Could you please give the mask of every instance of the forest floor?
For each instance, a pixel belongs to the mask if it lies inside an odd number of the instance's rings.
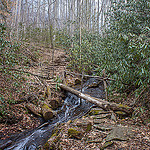
[[[57,129],[61,132],[57,132],[57,136],[53,136],[42,149],[47,149],[47,146],[53,149],[76,150],[97,150],[106,149],[111,150],[118,149],[126,150],[130,149],[149,150],[150,144],[150,123],[144,121],[149,119],[149,112],[145,110],[144,112],[135,111],[135,113],[138,113],[137,117],[123,117],[123,118],[116,116],[115,122],[109,117],[104,118],[100,121],[96,114],[92,114],[90,113],[83,117],[74,121],[70,121],[64,124],[58,125]],[[8,114],[9,118],[1,118],[0,129],[0,138],[1,140],[5,139],[9,137],[13,134],[22,132],[29,129],[33,129],[41,124],[41,122],[39,118],[31,113],[26,109],[26,104],[32,101],[36,101],[44,95],[46,90],[46,86],[49,85],[51,88],[51,98],[60,98],[60,92],[57,88],[56,82],[60,82],[60,80],[64,80],[63,76],[66,69],[68,63],[66,53],[61,49],[55,49],[54,53],[54,57],[52,61],[53,50],[45,46],[41,46],[33,44],[25,44],[26,46],[21,48],[25,48],[29,50],[32,56],[36,50],[38,52],[37,57],[35,61],[28,62],[29,67],[26,71],[30,72],[35,75],[26,76],[27,79],[24,91],[20,91],[20,95],[18,96],[14,95],[13,97],[16,99],[17,103],[11,104],[7,109],[10,114]],[[113,139],[107,141],[108,135],[117,127],[119,127],[119,132],[117,128],[117,135],[122,131],[120,128],[127,128],[132,130],[127,138],[123,139],[117,137],[111,138]],[[128,98],[122,98],[115,96],[115,102],[120,102],[120,101],[124,104],[129,104],[132,100]],[[0,79],[0,83],[1,88],[9,88],[10,84],[5,82],[5,78]],[[73,84],[75,79],[68,75],[65,82],[69,85]],[[79,131],[79,135],[75,136],[68,135],[71,128]],[[47,77],[51,77],[48,79],[41,79],[40,76]],[[86,130],[86,125],[90,125],[90,129]],[[112,113],[107,112],[108,116],[112,115]],[[102,125],[106,129],[101,129]],[[97,114],[100,118],[101,113]],[[104,111],[99,109],[100,113]],[[111,129],[106,130],[110,127]],[[126,129],[123,131],[127,132]],[[53,75],[53,79],[51,78]],[[38,104],[38,102],[35,103]]]
[[[55,81],[57,82],[57,80],[62,74],[65,69],[66,64],[65,59],[65,54],[63,50],[59,49],[55,49],[53,61],[54,61],[54,72],[53,79],[48,80],[44,81],[46,79],[41,79],[40,77],[43,77],[47,78],[49,73],[51,78],[53,73],[52,56],[53,50],[48,47],[42,46],[38,46],[34,44],[30,44],[26,43],[22,47],[23,50],[28,52],[26,54],[29,59],[30,60],[26,62],[27,67],[29,68],[24,71],[29,72],[29,75],[23,74],[24,78],[23,83],[19,83],[23,86],[23,90],[21,87],[19,93],[16,94],[16,89],[12,86],[13,82],[14,81],[7,82],[6,78],[10,78],[10,76],[4,76],[0,75],[1,76],[0,85],[1,90],[4,96],[4,97],[8,98],[10,95],[7,93],[12,93],[10,98],[14,100],[13,101],[8,101],[7,105],[5,109],[6,115],[2,118],[0,118],[0,139],[5,139],[9,137],[13,134],[22,132],[28,129],[33,129],[41,124],[41,119],[34,115],[26,108],[26,104],[29,102],[33,102],[34,101],[38,106],[38,99],[42,97],[45,93],[47,84],[49,84]],[[52,94],[52,98],[55,97],[55,98],[59,96],[59,92],[56,90],[55,85],[52,85],[52,89],[51,94]],[[30,73],[31,73],[36,75],[30,75]],[[9,102],[10,102],[11,105],[9,105]],[[25,77],[27,80],[24,79]],[[36,57],[34,55],[35,53]],[[5,89],[7,90],[2,90]],[[8,90],[7,92],[5,91]]]

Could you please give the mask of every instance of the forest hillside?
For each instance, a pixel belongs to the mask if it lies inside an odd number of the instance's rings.
[[[55,116],[54,110],[62,105],[64,98],[64,93],[61,89],[60,82],[70,87],[79,84],[81,88],[81,93],[84,85],[88,78],[97,78],[102,80],[104,93],[104,99],[109,103],[121,104],[132,108],[132,113],[128,114],[130,120],[127,124],[131,121],[135,125],[143,127],[144,136],[150,136],[149,128],[150,126],[150,12],[150,2],[145,0],[85,0],[31,0],[1,0],[0,21],[0,136],[1,140],[8,138],[11,134],[20,132],[38,127],[41,123],[38,117],[42,117],[48,121],[50,115]],[[49,113],[48,119],[46,115],[47,109],[41,107],[42,113],[37,110],[32,108],[49,104],[52,109]],[[95,85],[88,85],[89,88],[98,87],[100,82]]]

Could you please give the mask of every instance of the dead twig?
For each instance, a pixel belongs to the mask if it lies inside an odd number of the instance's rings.
[[[113,79],[111,79],[107,77],[93,76],[88,75],[84,75],[84,77],[95,78],[96,78],[100,80],[107,80],[116,81]],[[66,73],[72,75],[81,76],[83,75],[78,73],[66,71]]]

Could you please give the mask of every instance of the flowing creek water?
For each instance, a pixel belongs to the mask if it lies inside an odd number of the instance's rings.
[[[73,120],[81,117],[87,113],[93,105],[93,104],[90,103],[82,99],[82,100],[76,96],[70,93],[67,93],[67,96],[64,102],[62,107],[57,110],[59,112],[57,116],[52,120],[51,119],[47,125],[40,128],[38,126],[36,129],[22,133],[21,134],[14,137],[12,138],[15,138],[11,141],[15,141],[8,147],[4,149],[6,150],[36,150],[39,146],[44,144],[51,136],[54,128],[59,123],[67,122],[69,120]],[[84,85],[84,87],[82,91],[84,93],[89,94],[98,98],[104,98],[104,93],[103,84],[101,84],[96,87],[92,88],[88,88],[88,84],[89,85],[92,83],[97,82],[96,79],[89,79]]]

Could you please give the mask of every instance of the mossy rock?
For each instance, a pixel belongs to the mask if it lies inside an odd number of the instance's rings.
[[[107,142],[106,141],[100,149],[101,150],[103,150],[109,146],[113,145],[113,142],[111,141]]]
[[[125,112],[121,111],[117,111],[114,113],[118,116],[120,117],[118,118],[122,118],[127,116],[127,114]]]
[[[112,130],[112,127],[106,126],[102,125],[104,126],[100,125],[94,125],[94,127],[102,131],[108,131]]]
[[[130,107],[126,105],[120,104],[118,104],[118,107],[123,108],[130,109]]]
[[[92,109],[89,113],[89,115],[98,115],[102,113],[104,111],[101,109],[96,109],[98,110]]]
[[[96,124],[102,124],[106,122],[106,119],[94,119],[93,123]]]
[[[56,147],[56,143],[59,142],[60,138],[60,136],[56,133],[55,132],[43,147],[44,149],[49,150],[53,150],[58,149]]]
[[[89,132],[92,128],[92,124],[88,124],[86,130],[86,132]]]
[[[75,80],[75,85],[80,84],[81,84],[81,80],[77,78]]]
[[[60,129],[57,127],[55,127],[52,132],[52,134],[51,138],[55,136],[59,136],[58,135],[61,130],[62,129]]]
[[[99,114],[101,115],[94,116],[93,119],[100,119],[109,118],[110,120],[111,116],[110,114]]]
[[[83,132],[79,131],[75,130],[77,129],[70,128],[69,130],[68,128],[68,133],[69,137],[77,139],[80,139],[78,140],[82,139],[83,135],[84,135]]]
[[[48,142],[46,143],[45,144],[43,147],[44,150],[56,150],[56,147],[54,143],[50,144]]]
[[[82,128],[87,132],[91,130],[92,128],[92,124],[89,120],[85,119],[86,120],[81,119],[80,121],[80,119],[76,121],[75,125],[77,125],[77,126]]]

